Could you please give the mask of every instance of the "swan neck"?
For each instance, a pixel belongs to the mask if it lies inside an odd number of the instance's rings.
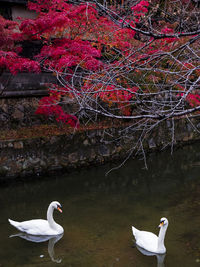
[[[165,247],[164,245],[164,241],[167,228],[167,226],[162,226],[164,227],[161,227],[159,232],[158,239],[158,249],[161,249]]]
[[[50,226],[50,227],[55,228],[56,224],[54,220],[53,215],[54,208],[50,205],[48,208],[47,213],[47,220]]]

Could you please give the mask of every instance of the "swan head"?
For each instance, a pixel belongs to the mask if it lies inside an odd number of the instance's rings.
[[[163,227],[167,227],[168,226],[168,222],[167,218],[163,217],[160,219],[160,223],[158,227],[160,228]]]
[[[52,201],[54,202],[51,202],[50,206],[54,209],[56,209],[60,212],[62,213],[62,209],[60,208],[62,208],[61,204],[57,201]]]

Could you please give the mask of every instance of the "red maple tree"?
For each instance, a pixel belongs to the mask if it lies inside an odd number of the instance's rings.
[[[199,18],[193,16],[198,8],[197,4],[186,1],[170,1],[164,8],[161,1],[130,1],[124,10],[118,9],[114,6],[106,6],[97,1],[79,1],[75,2],[60,0],[38,0],[29,2],[28,8],[38,13],[37,19],[25,19],[18,23],[6,20],[0,17],[1,36],[0,49],[0,68],[9,70],[13,74],[24,71],[38,72],[42,70],[50,72],[58,78],[58,84],[49,86],[49,96],[41,99],[36,113],[52,116],[57,120],[75,127],[79,125],[79,119],[86,114],[99,114],[103,116],[120,119],[160,120],[188,114],[200,110],[198,89],[199,83],[199,51],[195,48],[199,42],[200,29],[195,25]],[[32,60],[20,56],[20,44],[21,40],[40,40],[43,46],[39,54]],[[79,107],[75,114],[66,114],[61,104],[65,96],[73,98]],[[183,13],[178,12],[180,6]],[[183,20],[187,15],[187,21]],[[178,18],[174,17],[175,12]],[[189,9],[191,14],[187,14]]]

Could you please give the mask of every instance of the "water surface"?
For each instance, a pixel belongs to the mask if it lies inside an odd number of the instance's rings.
[[[94,167],[69,174],[59,175],[52,178],[42,177],[36,181],[28,181],[0,187],[0,202],[1,206],[0,227],[1,244],[0,249],[0,266],[33,266],[100,267],[127,267],[131,266],[138,267],[162,266],[169,267],[181,266],[185,267],[200,266],[200,143],[177,150],[172,157],[169,152],[165,152],[150,156],[148,160],[149,171],[143,170],[143,161],[137,160],[129,161],[124,168],[111,172],[106,178],[105,173],[112,167],[109,165]],[[10,238],[9,236],[19,233],[13,227],[8,224],[8,218],[20,221],[35,218],[45,218],[48,205],[53,200],[57,200],[63,204],[63,214],[55,212],[55,220],[65,228],[64,235],[57,239],[31,241],[18,236]],[[134,246],[131,225],[141,229],[151,231],[157,234],[159,221],[163,216],[168,218],[169,222],[165,243],[167,249],[167,253],[162,263],[157,263],[156,256],[145,256]]]

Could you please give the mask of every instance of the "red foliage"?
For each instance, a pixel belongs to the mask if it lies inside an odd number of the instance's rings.
[[[64,38],[61,40],[55,40],[51,45],[47,45],[42,48],[40,55],[38,55],[38,60],[44,60],[43,63],[44,65],[56,70],[61,71],[67,67],[68,68],[73,67],[79,65],[89,70],[97,70],[103,65],[101,61],[97,60],[101,55],[100,51],[93,47],[91,45],[88,41],[76,40],[72,40]]]
[[[40,115],[44,115],[48,117],[52,117],[56,119],[57,122],[61,122],[69,125],[72,127],[76,128],[79,127],[79,123],[77,117],[73,115],[68,114],[67,115],[59,104],[59,100],[60,94],[55,91],[50,91],[50,96],[46,97],[43,97],[40,101],[38,109],[36,110],[36,114]]]
[[[141,1],[137,4],[131,8],[134,12],[138,12],[147,13],[148,11],[147,7],[149,6],[149,2],[147,1],[141,0],[143,1]]]
[[[198,94],[191,94],[193,93],[189,94],[188,93],[187,100],[192,107],[200,106],[200,95]]]
[[[25,71],[34,72],[40,72],[40,63],[29,59],[20,57],[17,53],[20,53],[22,49],[18,43],[20,40],[22,41],[21,35],[18,31],[18,23],[16,22],[11,21],[7,20],[0,16],[0,68],[9,70],[12,74],[16,74],[19,72]]]
[[[11,49],[14,49],[15,44],[14,42],[18,40],[19,35],[14,31],[17,27],[19,25],[15,22],[4,19],[1,15],[0,17],[0,49],[2,49],[8,51]]]
[[[166,24],[160,26],[160,33],[164,37],[156,40],[148,38],[153,43],[144,47],[144,43],[148,40],[136,40],[136,32],[132,29],[128,27],[122,27],[97,12],[95,5],[90,4],[89,2],[81,4],[71,4],[65,0],[38,0],[29,2],[28,6],[30,10],[36,11],[38,15],[36,19],[29,19],[21,20],[20,24],[6,20],[0,17],[0,67],[8,70],[13,74],[24,71],[40,72],[40,63],[47,70],[51,71],[56,74],[61,73],[65,73],[65,80],[69,81],[75,70],[84,71],[84,75],[90,75],[88,81],[92,80],[93,75],[97,73],[98,78],[105,78],[108,70],[116,68],[123,68],[128,71],[130,66],[134,71],[135,78],[141,72],[137,69],[138,64],[143,64],[150,68],[154,57],[158,55],[162,52],[167,52],[175,48],[176,43],[180,40],[168,36],[173,35],[175,26]],[[82,83],[82,88],[77,89],[78,92],[82,90],[88,92],[92,91],[94,97],[98,97],[109,106],[117,105],[118,109],[123,115],[127,116],[131,114],[131,110],[138,88],[130,86],[125,77],[116,78],[117,81],[103,84],[100,79],[95,85],[91,82],[85,82],[83,76]],[[54,117],[58,121],[68,124],[73,127],[78,127],[78,120],[74,115],[66,114],[59,104],[59,102],[64,94],[69,94],[72,98],[74,93],[66,88],[61,88],[55,87],[54,90],[50,90],[50,95],[41,100],[36,113]],[[138,23],[144,26],[150,8],[149,1],[141,0],[131,8],[132,14],[117,22],[122,25],[129,25],[134,28],[137,27]],[[19,41],[26,40],[36,40],[40,40],[43,44],[40,54],[36,55],[35,60],[19,57],[20,48]],[[191,94],[186,98],[191,105],[198,104],[200,100],[198,95]],[[109,63],[101,60],[103,55],[107,53],[115,58],[115,62]],[[149,76],[145,74],[146,80],[150,83],[153,76],[154,81],[159,79],[156,75],[151,73]],[[166,64],[170,64],[170,62],[160,62],[161,65],[164,70]],[[186,62],[182,67],[189,67]],[[141,48],[142,53],[138,52]]]
[[[149,2],[147,1],[141,0],[143,1],[141,1],[137,4],[131,8],[133,10],[135,18],[135,21],[136,23],[139,22],[140,18],[144,16],[148,11],[147,7],[149,6]]]
[[[39,73],[40,71],[40,66],[39,62],[34,61],[26,58],[23,58],[19,56],[14,52],[7,52],[0,50],[0,68],[4,68],[9,70],[12,74],[16,74],[19,72],[27,71],[31,72],[35,72]]]

